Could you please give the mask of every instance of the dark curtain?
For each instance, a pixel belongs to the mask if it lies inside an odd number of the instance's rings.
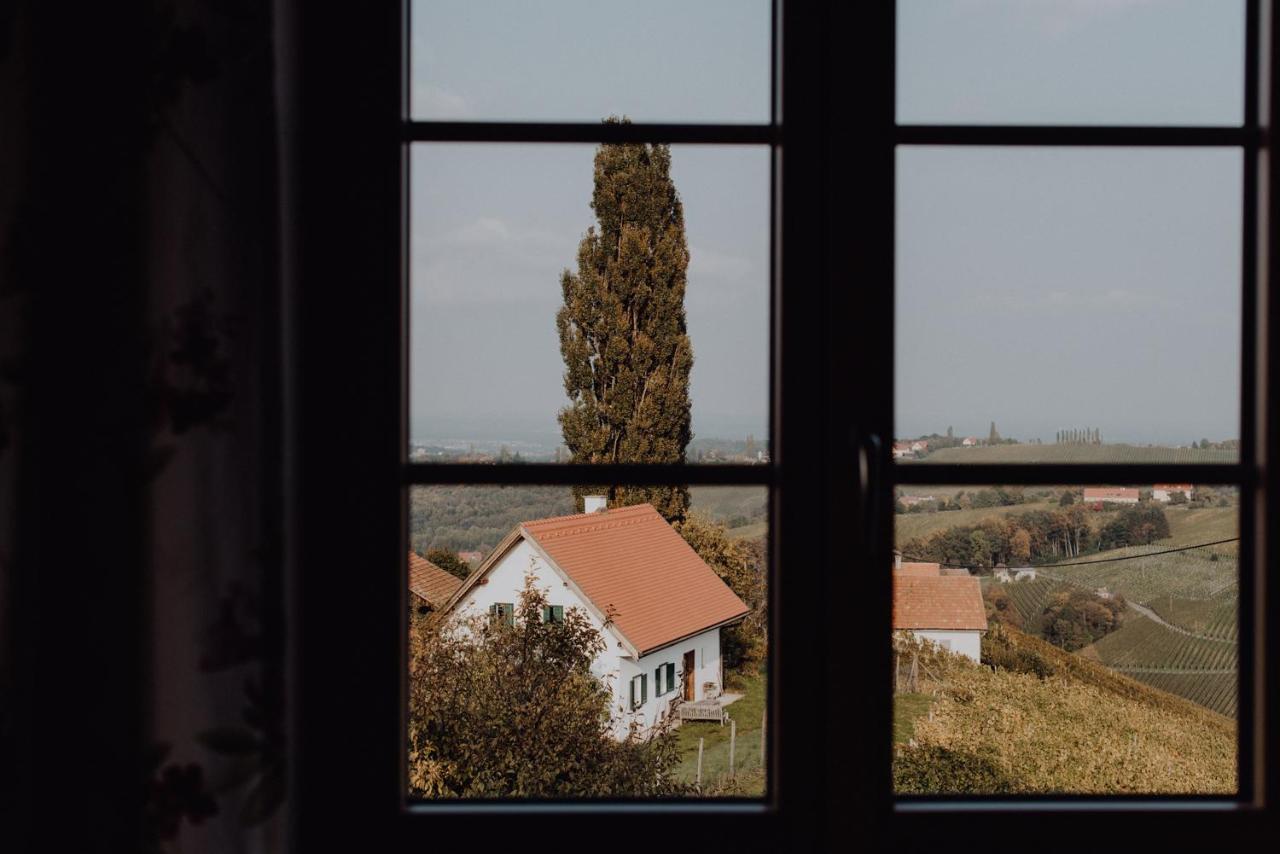
[[[283,851],[288,797],[285,784],[281,294],[278,8],[242,0],[67,4],[23,1],[0,5],[0,786],[0,848],[9,851]]]

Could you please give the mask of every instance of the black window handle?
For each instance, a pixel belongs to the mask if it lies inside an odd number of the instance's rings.
[[[878,434],[873,432],[863,433],[859,432],[856,438],[860,505],[864,527],[864,543],[869,554],[878,555],[880,550],[878,542],[880,527],[881,500],[880,500],[883,459],[883,444]]]

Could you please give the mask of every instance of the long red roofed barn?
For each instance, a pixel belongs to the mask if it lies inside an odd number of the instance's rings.
[[[905,563],[897,560],[893,568],[893,631],[906,631],[921,639],[928,640],[945,649],[967,656],[976,662],[981,659],[981,637],[988,627],[979,579],[972,577],[943,575],[938,563]]]
[[[1084,487],[1082,503],[1103,503],[1136,504],[1140,502],[1140,491],[1136,488],[1110,487]]]
[[[691,702],[717,699],[723,687],[719,629],[743,619],[750,610],[650,504],[641,505],[525,522],[516,527],[454,593],[445,609],[453,615],[484,615],[511,622],[528,573],[547,594],[548,606],[543,619],[562,619],[565,609],[580,607],[607,643],[593,664],[592,671],[609,685],[614,695],[615,733],[621,738],[633,720],[646,729],[665,717],[676,699]]]

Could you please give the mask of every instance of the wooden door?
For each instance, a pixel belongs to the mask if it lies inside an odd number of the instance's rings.
[[[695,669],[696,665],[695,650],[690,650],[684,654],[683,661],[683,699],[686,701],[695,701]]]

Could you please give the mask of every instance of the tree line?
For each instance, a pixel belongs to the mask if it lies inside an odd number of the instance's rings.
[[[983,520],[975,524],[954,526],[903,543],[902,551],[912,559],[990,569],[999,564],[1022,565],[1034,562],[1055,562],[1093,552],[1153,543],[1170,535],[1169,523],[1162,507],[1150,503],[1122,508],[1110,521],[1095,529],[1090,520],[1091,510],[1077,504],[1057,510],[1034,510]]]

